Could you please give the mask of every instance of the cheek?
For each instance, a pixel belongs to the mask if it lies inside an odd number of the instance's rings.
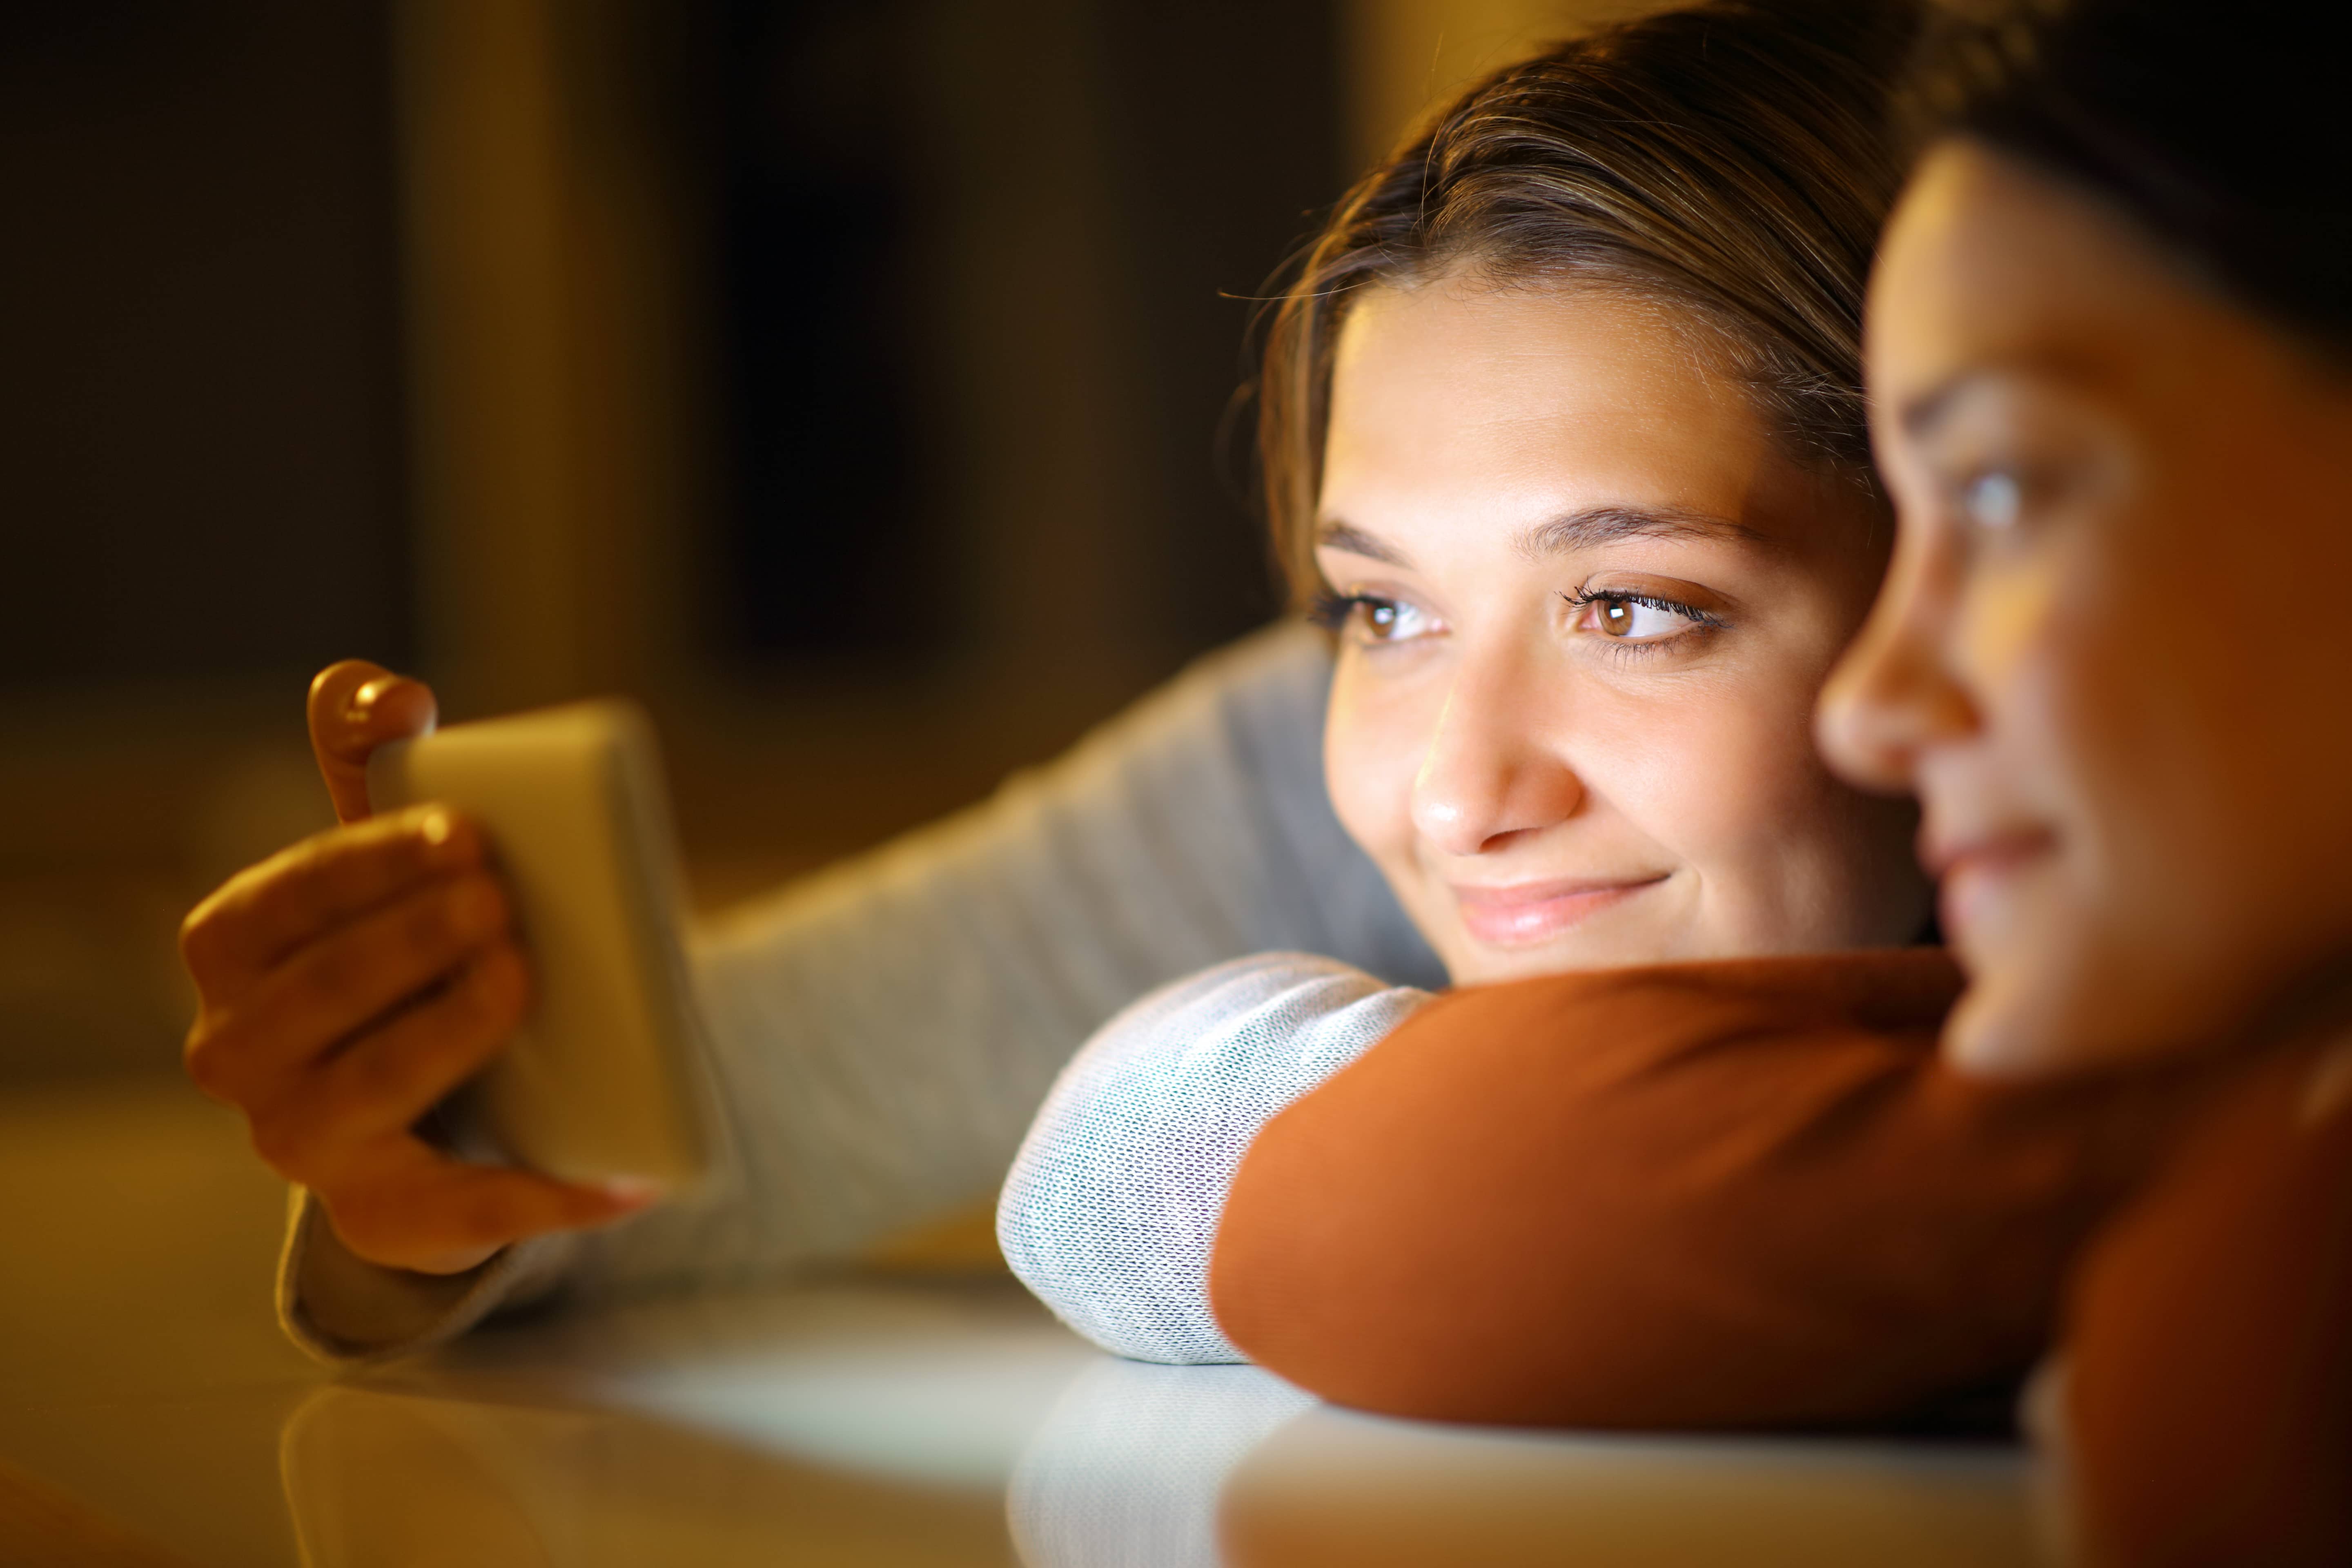
[[[2048,662],[2051,647],[2050,624],[2065,575],[2055,555],[2041,555],[1989,575],[1968,597],[1958,629],[1964,675],[1978,690],[1997,692],[2014,684],[2031,663]]]
[[[1583,743],[1578,772],[1594,794],[1604,798],[1649,837],[1722,887],[1748,877],[1753,868],[1779,862],[1790,844],[1807,838],[1810,820],[1822,815],[1831,783],[1812,747],[1809,723],[1811,692],[1790,682],[1748,683],[1733,691],[1696,691],[1681,700],[1654,700],[1631,707],[1598,732],[1602,744]]]
[[[2308,706],[2291,681],[2302,671],[2341,665],[2334,631],[2322,617],[2290,614],[2268,635],[2235,635],[2202,610],[2211,588],[2190,573],[2154,565],[2097,576],[2077,571],[2063,613],[2053,613],[2004,689],[2014,739],[2005,749],[2067,839],[2068,917],[2122,964],[2156,966],[2168,974],[2167,1004],[2185,1015],[2199,1011],[2206,993],[2222,998],[2269,962],[2260,952],[2286,952],[2320,915],[2305,901],[2317,889],[2345,906],[2328,920],[2336,931],[2352,928],[2352,906],[2341,891],[2352,858],[2341,847],[2343,753],[2326,755],[2341,725],[2311,721],[2336,700]],[[2157,560],[2195,558],[2183,550],[2148,552]]]
[[[1979,714],[1990,753],[1998,759],[2002,810],[2029,814],[2092,847],[2107,810],[2084,810],[2089,800],[2111,799],[2116,783],[2130,791],[2132,774],[2147,775],[2131,759],[2143,748],[2117,696],[2134,679],[2162,679],[2130,635],[2135,623],[2162,624],[2162,616],[2135,616],[2118,600],[2117,585],[2074,551],[2052,548],[1981,573],[1961,605],[1956,626],[1955,668]]]
[[[1705,952],[1719,954],[1835,948],[1907,942],[1927,915],[1930,893],[1911,848],[1917,818],[1908,801],[1862,796],[1832,776],[1812,745],[1808,720],[1813,694],[1806,681],[1751,684],[1734,699],[1724,693],[1684,708],[1653,707],[1639,728],[1640,742],[1601,763],[1594,780],[1635,827],[1694,872],[1706,933]]]
[[[2200,764],[2170,748],[2148,718],[2183,698],[2158,645],[2168,621],[2158,584],[2137,581],[2078,542],[1989,571],[1981,568],[1957,620],[1954,658],[1982,727],[1976,757],[1957,773],[1952,816],[1979,828],[2048,831],[2055,847],[2046,859],[2010,874],[1967,923],[1960,941],[1977,991],[1953,1026],[1954,1050],[1992,1070],[2046,1070],[2137,1052],[2187,1012],[2202,941],[2179,942],[2180,911],[2210,906],[2212,889],[2184,901],[2182,879],[2193,879],[2193,847],[2163,827],[2171,796]],[[2154,705],[2139,700],[2149,690],[2166,694]]]
[[[1327,715],[1324,749],[1328,790],[1341,824],[1352,838],[1391,877],[1412,859],[1412,795],[1414,780],[1436,717],[1434,693],[1424,699],[1412,689],[1366,673],[1361,653],[1343,648],[1338,662]]]

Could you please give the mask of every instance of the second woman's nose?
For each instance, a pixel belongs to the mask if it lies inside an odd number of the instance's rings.
[[[1468,857],[1500,847],[1515,837],[1557,825],[1581,808],[1586,794],[1582,782],[1549,740],[1558,714],[1545,711],[1537,680],[1524,680],[1509,658],[1471,658],[1459,671],[1440,710],[1413,784],[1410,813],[1417,831],[1432,847],[1451,857]]]
[[[1916,788],[1918,756],[1926,747],[1974,731],[1979,724],[1968,695],[1947,669],[1942,647],[1953,615],[1953,563],[1915,538],[1900,542],[1886,583],[1855,641],[1833,668],[1816,707],[1816,742],[1832,770],[1855,786],[1895,795]]]

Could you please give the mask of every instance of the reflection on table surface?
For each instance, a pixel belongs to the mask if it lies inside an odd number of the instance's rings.
[[[9,1240],[8,1279],[33,1283],[0,1307],[8,1354],[0,1455],[183,1563],[350,1568],[470,1564],[995,1563],[1193,1568],[1217,1563],[2007,1563],[2031,1561],[2022,1463],[2007,1448],[1815,1440],[1643,1440],[1433,1427],[1325,1408],[1253,1368],[1163,1368],[1111,1361],[1084,1347],[1005,1279],[838,1279],[744,1293],[661,1300],[501,1327],[429,1356],[336,1379],[278,1345],[267,1315],[267,1265],[278,1200],[267,1177],[250,1178],[234,1122],[152,1094],[0,1107],[0,1202],[47,1215]]]

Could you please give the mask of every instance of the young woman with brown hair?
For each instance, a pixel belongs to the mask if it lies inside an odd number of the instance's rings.
[[[1076,1039],[1121,1003],[1203,962],[1272,948],[1333,955],[1244,962],[1145,1003],[1075,1063],[1035,1125],[1002,1213],[1007,1253],[1050,1300],[1107,1344],[1180,1360],[1234,1353],[1208,1317],[1204,1269],[1225,1179],[1263,1118],[1414,1008],[1429,984],[1652,962],[1900,947],[1921,932],[1928,892],[1908,853],[1911,810],[1839,785],[1811,752],[1807,714],[1878,584],[1889,534],[1862,437],[1858,308],[1874,231],[1895,182],[1876,111],[1911,30],[1908,6],[1836,0],[1722,0],[1609,29],[1487,81],[1343,205],[1276,320],[1264,395],[1276,525],[1337,632],[1337,649],[1296,628],[1237,650],[992,805],[708,935],[698,965],[727,1114],[731,1177],[706,1199],[635,1215],[649,1195],[566,1187],[527,1172],[457,1162],[414,1135],[415,1119],[501,1046],[528,983],[478,837],[446,813],[366,821],[357,770],[370,746],[429,720],[430,693],[370,668],[331,670],[313,695],[313,733],[349,826],[237,879],[191,918],[186,948],[205,1001],[188,1059],[205,1087],[247,1110],[264,1156],[303,1189],[283,1279],[289,1324],[322,1353],[374,1354],[429,1342],[534,1291],[736,1279],[844,1256],[992,1182]],[[1908,1029],[1938,1015],[1952,982],[1938,953],[1853,955],[1811,992],[1857,1027]]]

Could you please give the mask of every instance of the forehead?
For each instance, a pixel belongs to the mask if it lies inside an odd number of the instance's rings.
[[[1865,338],[1874,403],[1893,413],[1973,372],[2011,371],[2061,380],[2088,389],[2125,387],[2179,363],[2166,346],[2212,308],[2130,224],[2085,194],[2000,153],[1967,142],[1947,142],[1927,154],[1891,219],[1872,279]]]
[[[1585,286],[1499,288],[1456,275],[1411,289],[1375,287],[1352,310],[1337,346],[1324,469],[1323,510],[1387,528],[1472,511],[1489,518],[1529,517],[1603,503],[1735,512],[1780,460],[1745,390],[1717,367],[1703,335],[1667,309],[1614,289]]]

